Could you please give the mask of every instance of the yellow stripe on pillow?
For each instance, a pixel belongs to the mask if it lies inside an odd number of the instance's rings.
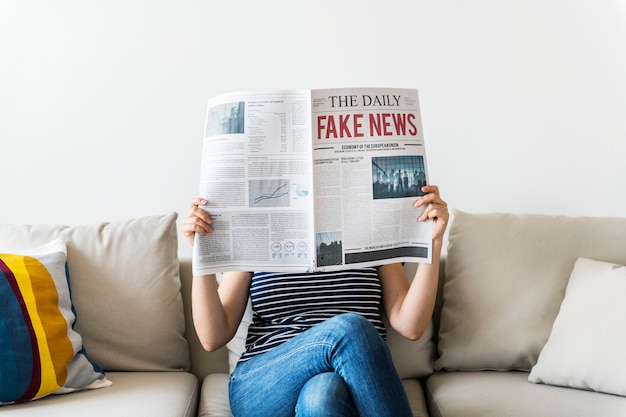
[[[66,367],[74,354],[71,342],[67,336],[67,323],[58,307],[58,296],[55,284],[47,268],[36,259],[31,257],[17,257],[16,262],[9,265],[15,273],[17,282],[25,302],[37,340],[41,365],[42,380],[37,397],[46,393],[52,392],[63,386],[67,378]],[[37,303],[37,300],[47,299],[46,303]]]

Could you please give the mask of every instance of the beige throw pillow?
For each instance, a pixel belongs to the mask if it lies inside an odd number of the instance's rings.
[[[0,246],[18,249],[36,246],[60,237],[66,242],[68,267],[72,282],[72,297],[77,313],[76,331],[80,333],[90,357],[106,371],[152,371],[189,369],[189,355],[184,332],[185,326],[179,276],[176,213],[167,215],[146,217],[116,222],[74,226],[54,225],[22,225],[0,224]]]
[[[568,283],[566,294],[548,340],[529,376],[529,382],[564,386],[626,396],[626,304],[624,300],[626,293],[626,266],[580,258],[576,263]]]

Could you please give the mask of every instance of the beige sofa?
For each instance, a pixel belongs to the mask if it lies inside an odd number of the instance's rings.
[[[623,300],[624,269],[606,263],[626,265],[626,219],[575,218],[552,216],[492,214],[474,215],[456,211],[450,230],[448,254],[442,268],[440,292],[435,315],[426,335],[417,342],[409,342],[391,331],[388,342],[412,404],[415,416],[451,417],[524,416],[626,416],[626,367],[622,353],[626,347],[625,312]],[[190,315],[191,261],[177,258],[176,214],[85,226],[46,226],[0,225],[0,253],[40,245],[60,235],[67,243],[67,261],[77,318],[75,327],[91,360],[103,368],[112,386],[47,397],[20,404],[0,405],[2,416],[223,416],[230,416],[227,398],[228,373],[242,348],[249,311],[236,337],[224,349],[211,353],[203,351],[194,333]],[[591,259],[585,265],[575,263],[579,257]],[[575,320],[575,332],[569,330]],[[409,274],[415,266],[407,265]]]

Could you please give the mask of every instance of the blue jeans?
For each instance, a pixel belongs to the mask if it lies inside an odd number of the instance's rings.
[[[389,349],[374,327],[368,320],[357,314],[342,314],[315,326],[272,350],[240,363],[232,373],[229,386],[229,393],[231,409],[235,417],[310,417],[314,416],[351,417],[412,417],[412,412],[401,381],[393,365]]]

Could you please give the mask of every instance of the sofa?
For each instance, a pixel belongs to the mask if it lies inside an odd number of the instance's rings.
[[[387,342],[410,399],[414,416],[450,417],[527,416],[582,416],[597,417],[626,416],[626,308],[623,299],[626,289],[626,219],[506,214],[471,214],[456,210],[450,227],[448,250],[441,267],[438,300],[431,323],[421,339],[412,343],[390,330]],[[68,302],[60,333],[74,347],[66,368],[57,365],[52,378],[59,387],[43,390],[15,402],[10,395],[26,395],[12,384],[21,365],[11,338],[2,335],[0,389],[1,416],[187,416],[230,416],[227,395],[228,375],[244,346],[246,328],[251,318],[249,308],[235,337],[224,348],[210,353],[203,350],[194,332],[191,317],[191,260],[178,258],[177,214],[173,214],[89,225],[0,225],[0,269],[7,278],[30,269],[33,282],[41,271],[52,270],[56,299]],[[45,268],[24,267],[22,256]],[[416,266],[405,265],[410,277]]]

